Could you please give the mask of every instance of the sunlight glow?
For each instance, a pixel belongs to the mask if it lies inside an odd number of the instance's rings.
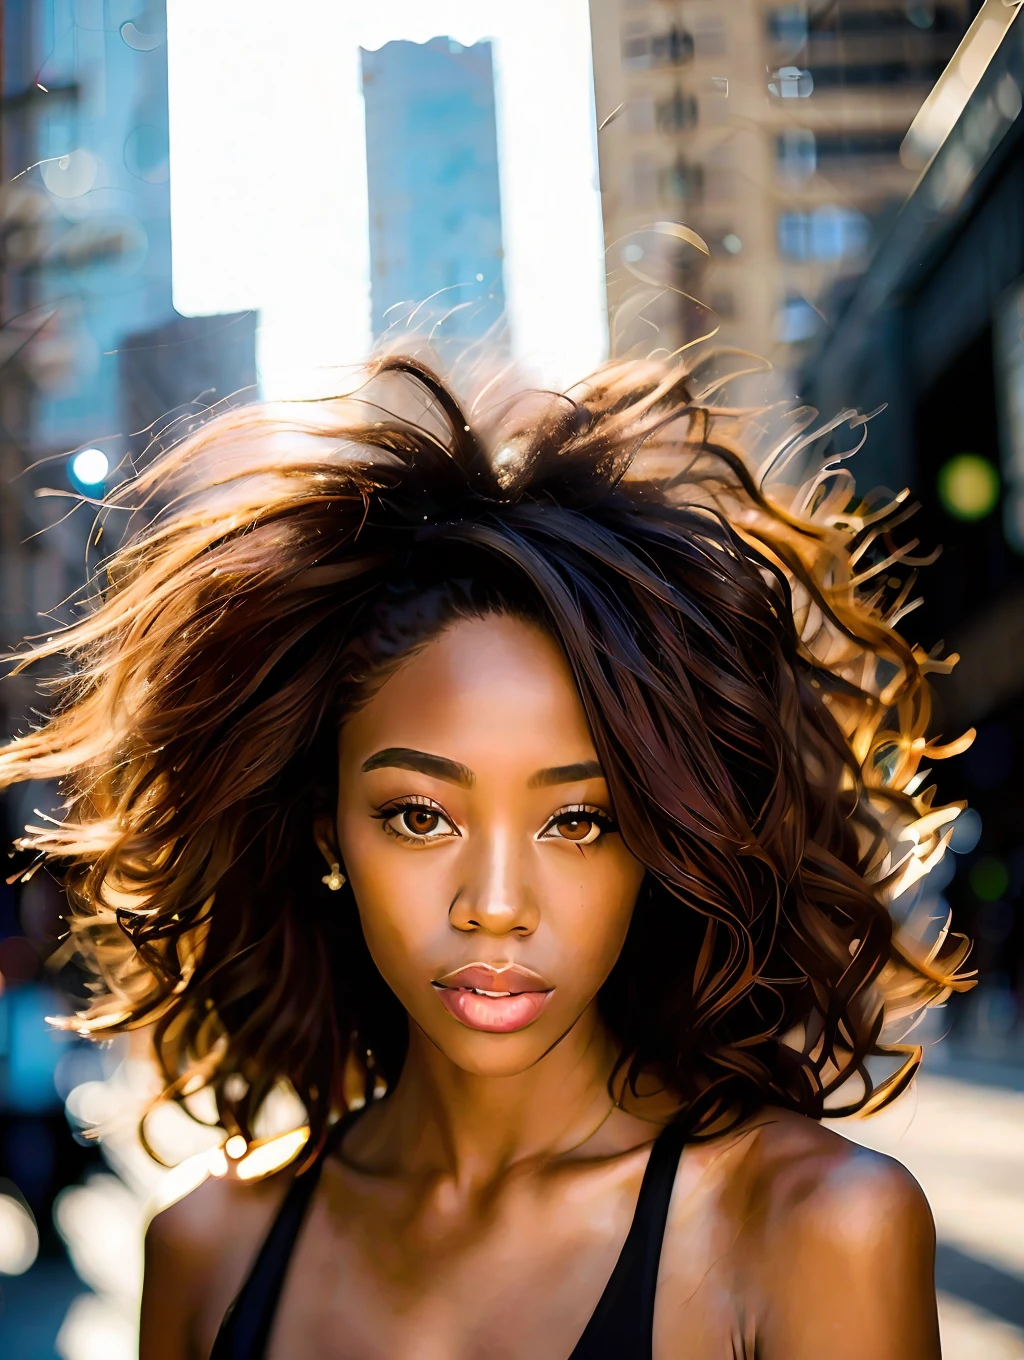
[[[318,368],[361,362],[370,347],[369,253],[364,125],[358,47],[375,49],[396,38],[419,42],[446,35],[467,46],[485,37],[493,40],[507,310],[514,357],[547,382],[570,382],[590,371],[606,354],[605,270],[598,178],[587,0],[472,0],[394,0],[370,8],[336,4],[331,0],[296,0],[286,7],[269,0],[168,0],[172,239],[175,307],[186,316],[259,308],[259,364],[263,392],[272,399],[305,391]]]
[[[244,1180],[260,1178],[280,1169],[295,1158],[309,1139],[309,1128],[301,1128],[280,1136],[253,1148],[236,1166],[236,1171],[239,1178]]]

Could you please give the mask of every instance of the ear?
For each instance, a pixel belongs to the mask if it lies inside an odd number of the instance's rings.
[[[340,861],[340,851],[338,846],[336,824],[333,816],[327,812],[317,813],[314,819],[313,828],[314,839],[328,869]]]

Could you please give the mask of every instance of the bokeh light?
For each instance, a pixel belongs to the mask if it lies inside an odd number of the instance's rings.
[[[95,184],[100,168],[99,160],[91,151],[81,148],[60,157],[54,157],[45,161],[41,167],[41,178],[51,194],[62,199],[77,198],[87,193]]]
[[[136,1330],[131,1319],[94,1294],[84,1293],[74,1299],[61,1326],[56,1343],[57,1353],[62,1357],[74,1360],[134,1360],[138,1353]]]
[[[21,1275],[32,1266],[38,1254],[39,1239],[36,1225],[27,1207],[11,1195],[0,1194],[0,1274],[11,1276]]]
[[[71,460],[71,471],[76,481],[85,486],[96,486],[104,483],[109,471],[109,459],[106,453],[96,448],[87,448],[76,453]]]
[[[969,876],[970,886],[975,895],[983,901],[993,901],[1003,896],[1009,884],[1009,875],[1006,865],[999,859],[993,856],[984,856],[971,869]]]
[[[947,513],[957,519],[969,521],[982,519],[993,511],[999,499],[1000,483],[998,471],[991,461],[975,453],[961,453],[946,462],[938,473],[938,491],[940,500]]]

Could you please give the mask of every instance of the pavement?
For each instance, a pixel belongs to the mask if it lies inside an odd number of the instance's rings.
[[[924,1189],[934,1213],[938,1238],[936,1271],[944,1360],[1024,1360],[1024,1091],[1010,1088],[1019,1083],[1008,1079],[997,1086],[925,1070],[892,1108],[864,1120],[843,1120],[833,1126],[847,1137],[897,1158],[909,1169]]]

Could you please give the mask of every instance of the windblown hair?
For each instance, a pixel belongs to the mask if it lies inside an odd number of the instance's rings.
[[[275,1085],[288,1082],[307,1107],[313,1148],[356,1089],[397,1080],[407,1044],[406,1017],[371,963],[352,900],[326,892],[311,829],[316,813],[336,801],[336,732],[348,714],[400,660],[456,619],[509,611],[543,626],[562,648],[577,684],[625,843],[647,871],[624,949],[598,1000],[631,1080],[651,1071],[676,1091],[697,1137],[773,1103],[817,1117],[863,1110],[902,1090],[921,1056],[892,1028],[966,983],[963,941],[902,926],[895,900],[941,856],[959,805],[935,809],[918,765],[954,750],[929,744],[928,671],[949,667],[902,640],[895,626],[909,605],[914,565],[890,535],[909,511],[903,497],[874,508],[857,498],[839,455],[807,469],[823,435],[807,411],[788,412],[782,434],[768,434],[769,417],[725,405],[728,360],[718,354],[689,369],[650,362],[611,363],[566,395],[530,392],[467,406],[418,358],[380,358],[354,392],[331,401],[245,408],[216,417],[115,493],[113,504],[158,507],[110,558],[87,615],[18,661],[63,655],[70,663],[51,717],[0,752],[0,787],[28,779],[60,780],[66,814],[61,824],[27,827],[22,843],[64,874],[77,948],[96,974],[93,1003],[69,1025],[93,1036],[149,1025],[170,1097],[211,1086],[225,1127],[249,1137],[257,1111]],[[823,433],[864,426],[848,412]]]

